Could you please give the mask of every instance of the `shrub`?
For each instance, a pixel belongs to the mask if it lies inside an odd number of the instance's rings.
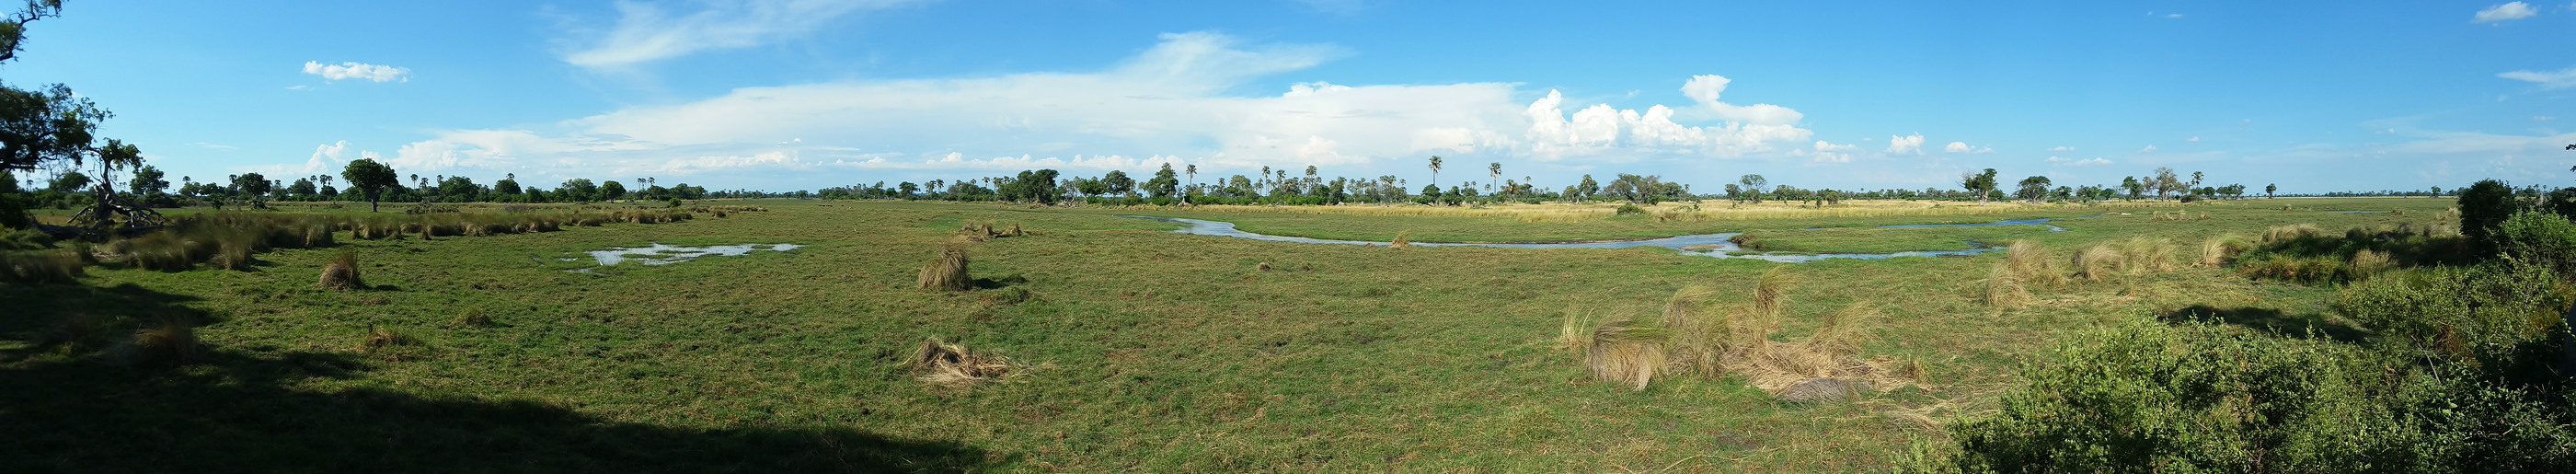
[[[2195,324],[2174,328],[2141,322],[2091,332],[2057,351],[2056,363],[2031,370],[2029,386],[2004,396],[1996,413],[1949,426],[1958,453],[1942,465],[1916,467],[1920,470],[1967,472],[2094,472],[2098,471],[2255,472],[2353,472],[2372,466],[2367,455],[2380,447],[2407,440],[2388,412],[2370,404],[2353,380],[2376,378],[2380,371],[2352,354],[2359,351],[2325,342],[2270,339],[2238,329]]]
[[[1633,204],[1623,204],[1615,209],[1615,215],[1643,215],[1647,213],[1644,209]]]
[[[0,236],[0,251],[11,250],[32,250],[48,248],[52,246],[55,241],[51,235],[34,229],[20,229],[7,232],[4,236]]]
[[[2557,214],[2536,211],[2519,213],[2495,226],[2492,235],[2497,251],[2518,261],[2546,266],[2563,277],[2576,275],[2576,224]]]
[[[2561,278],[2545,267],[2508,261],[2468,267],[2428,267],[2394,273],[2352,285],[2339,295],[2333,310],[2375,332],[2384,342],[2415,350],[2428,350],[2467,362],[2495,362],[2510,358],[2520,345],[2550,337],[2552,328],[2562,324],[2560,311],[2571,301]]]

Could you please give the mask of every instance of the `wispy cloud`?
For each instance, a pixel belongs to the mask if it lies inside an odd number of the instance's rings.
[[[2518,1],[2494,6],[2478,11],[2473,17],[2473,23],[2491,23],[2523,19],[2532,17],[2538,14],[2538,10],[2523,2]]]
[[[337,65],[328,65],[317,62],[309,61],[303,67],[303,73],[321,76],[330,82],[345,79],[362,79],[380,82],[408,81],[409,69],[398,67],[348,62]]]
[[[1963,142],[1952,142],[1944,147],[1944,152],[1949,153],[1963,153],[1978,154],[1993,153],[1992,147],[1980,147],[1972,146]]]
[[[2576,87],[2576,66],[2556,71],[2516,71],[2497,74],[2502,78],[2526,81],[2538,84],[2544,89],[2557,89],[2571,87]]]
[[[2064,146],[2054,147],[2046,150],[2052,152],[2066,152],[2073,151],[2076,149],[2074,147]]]
[[[2138,153],[2153,153],[2158,150],[2156,146],[2152,145],[2149,145],[2138,151]]]
[[[654,3],[621,1],[617,6],[621,16],[614,28],[579,50],[568,53],[564,59],[572,64],[589,68],[611,68],[687,55],[695,52],[748,47],[808,34],[839,18],[856,12],[885,9],[934,0],[734,0],[704,2],[704,10],[675,14]]]

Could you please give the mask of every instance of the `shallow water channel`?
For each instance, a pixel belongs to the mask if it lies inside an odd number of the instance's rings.
[[[1912,251],[1878,254],[1845,253],[1799,254],[1737,253],[1744,251],[1739,245],[1728,240],[1742,232],[1689,235],[1650,239],[1540,243],[1446,243],[1412,242],[1415,246],[1437,247],[1556,248],[1587,248],[1610,249],[1641,247],[1657,247],[1672,248],[1684,254],[1733,259],[1748,259],[1787,263],[1796,263],[1832,259],[1854,259],[1875,260],[1899,257],[1935,257],[1971,255],[2001,250],[1996,247],[1972,241],[1968,242],[1973,248],[1953,251]],[[1118,217],[1156,220],[1186,224],[1174,233],[1230,237],[1279,242],[1354,245],[1388,245],[1390,242],[1376,242],[1265,235],[1238,230],[1233,223],[1193,219],[1122,215]],[[2040,225],[2052,232],[2061,232],[2067,229],[2045,224],[2050,218],[1967,224],[1937,224],[1886,226],[1880,228],[1968,227],[2008,225]]]

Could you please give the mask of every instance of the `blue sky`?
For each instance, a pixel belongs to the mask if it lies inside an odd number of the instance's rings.
[[[1424,157],[1446,157],[1439,182],[1488,181],[1484,163],[1555,189],[1585,174],[1656,174],[1709,189],[1747,172],[1805,188],[1953,188],[1959,172],[1995,167],[2008,179],[2045,174],[2061,184],[2111,184],[2160,166],[2208,173],[2210,184],[2281,185],[2285,192],[2456,187],[2487,176],[2550,186],[2574,186],[2576,99],[2576,3],[2552,2],[1981,2],[1976,4],[1715,2],[1650,3],[1345,0],[1202,2],[918,0],[777,0],[582,2],[220,2],[71,0],[63,17],[34,23],[27,51],[0,70],[16,86],[62,82],[117,113],[101,134],[139,144],[155,166],[202,181],[252,170],[276,177],[335,173],[346,160],[380,156],[407,174],[469,176],[486,183],[512,172],[535,184],[579,177],[775,190],[996,175],[1042,166],[1081,176],[1147,172],[1165,161],[1200,165],[1200,178],[1318,165],[1326,176],[1401,176],[1417,188],[1431,179]]]

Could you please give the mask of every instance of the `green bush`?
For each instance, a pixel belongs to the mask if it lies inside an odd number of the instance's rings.
[[[2494,227],[2492,236],[2498,252],[2519,261],[2548,267],[2562,277],[2576,275],[2576,222],[2571,222],[2565,217],[2549,212],[2531,211],[2517,214]]]
[[[2209,323],[2186,323],[2172,327],[2142,321],[2081,335],[2057,352],[2056,362],[2029,370],[2030,385],[2003,397],[1995,413],[1950,424],[1951,444],[1921,446],[1903,472],[2567,472],[2576,466],[2576,397],[2474,377],[2457,366],[2423,366],[2404,354],[2318,339],[2283,338]]]
[[[1616,208],[1615,214],[1623,216],[1628,215],[1643,215],[1647,212],[1642,208],[1633,204],[1624,204]]]
[[[2508,260],[2471,267],[2432,267],[2396,272],[2353,285],[2340,294],[2334,308],[2339,314],[2377,333],[2381,344],[2393,344],[2404,350],[2431,350],[2462,362],[2487,363],[2510,359],[2520,345],[2549,338],[2571,299],[2563,279],[2545,267]]]
[[[30,250],[50,248],[55,241],[51,235],[32,229],[20,229],[12,231],[7,231],[5,235],[0,235],[0,250]]]
[[[2516,202],[2510,185],[2502,181],[2490,179],[2477,182],[2459,192],[2457,203],[2460,212],[2461,232],[2480,246],[2482,253],[2495,251],[2494,241],[2489,238],[2493,228],[2513,215],[2519,206]]]

